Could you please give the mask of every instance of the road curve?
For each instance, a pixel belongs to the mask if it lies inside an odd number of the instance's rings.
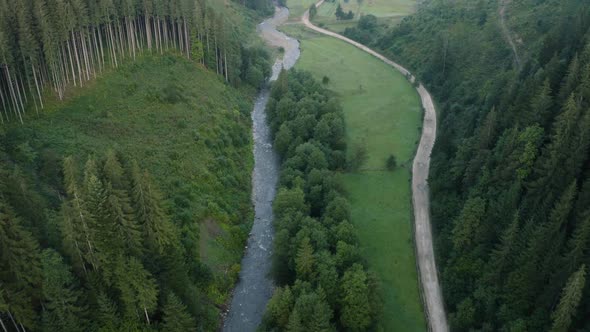
[[[416,90],[420,95],[424,111],[424,119],[421,138],[412,169],[412,197],[415,223],[414,227],[416,252],[426,315],[430,331],[437,332],[449,332],[441,289],[439,284],[433,246],[433,241],[430,220],[428,178],[430,163],[430,157],[435,141],[437,124],[436,111],[430,94],[421,83]],[[305,26],[315,31],[344,41],[370,54],[396,69],[408,78],[412,83],[416,80],[407,69],[365,46],[341,35],[318,27],[312,24],[309,19],[309,10],[302,16],[302,21]],[[322,6],[324,0],[316,3],[316,7]]]

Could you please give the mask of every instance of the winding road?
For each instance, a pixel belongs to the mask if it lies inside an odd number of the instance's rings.
[[[435,142],[437,123],[436,112],[431,95],[421,83],[416,90],[420,95],[425,114],[421,138],[412,169],[412,196],[414,215],[415,242],[420,281],[429,329],[434,332],[445,332],[449,330],[446,318],[443,299],[438,277],[433,246],[433,241],[430,220],[428,178],[430,163],[430,156]],[[319,33],[342,40],[370,54],[396,69],[414,83],[415,79],[407,69],[369,48],[339,34],[317,27],[309,21],[309,10],[302,16],[302,21],[305,26]],[[322,6],[324,0],[316,3],[316,7]]]

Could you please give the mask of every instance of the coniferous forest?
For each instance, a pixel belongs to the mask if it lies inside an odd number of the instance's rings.
[[[420,5],[417,14],[404,19],[398,28],[387,29],[368,17],[346,32],[348,36],[379,49],[413,69],[434,95],[438,105],[440,129],[433,153],[433,163],[430,177],[433,225],[436,238],[437,262],[452,331],[584,331],[590,328],[590,287],[587,275],[590,268],[590,7],[586,1],[566,0],[476,1],[445,1],[432,0]],[[515,46],[513,51],[502,26],[501,11],[506,12],[504,20]]]
[[[45,95],[51,94],[63,99],[70,87],[82,86],[105,70],[116,68],[127,59],[134,59],[141,53],[163,54],[167,50],[174,49],[193,61],[204,65],[234,84],[244,81],[254,85],[262,84],[266,71],[259,58],[261,53],[242,42],[245,36],[240,27],[232,23],[231,16],[212,7],[220,5],[204,0],[36,0],[1,0],[0,5],[0,101],[2,122],[14,119],[22,122],[29,103],[37,113],[44,108]],[[272,8],[268,0],[244,2],[247,6],[267,15]]]
[[[251,178],[253,166],[250,113],[256,92],[266,84],[272,56],[255,36],[255,26],[274,11],[270,0],[0,0],[0,331],[213,331],[219,329],[241,268],[240,263],[252,226]],[[429,185],[436,260],[451,331],[590,331],[590,17],[590,3],[578,0],[418,0],[415,13],[391,28],[374,15],[364,15],[343,33],[407,67],[431,92],[437,104],[438,134],[432,157]],[[345,117],[337,95],[306,71],[283,71],[272,87],[266,114],[281,168],[274,208],[274,240],[271,275],[277,285],[260,325],[262,331],[378,331],[382,307],[377,278],[364,259],[351,219],[350,204],[337,174],[348,166]]]
[[[0,5],[0,223],[0,331],[215,331],[220,325],[220,312],[224,310],[240,269],[239,263],[252,219],[251,193],[251,99],[270,74],[270,56],[254,35],[255,26],[272,7],[268,1],[239,1],[222,4],[216,1],[171,1],[1,0]]]

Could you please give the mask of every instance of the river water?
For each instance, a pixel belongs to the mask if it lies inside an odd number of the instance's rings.
[[[263,89],[257,99],[252,113],[255,162],[253,176],[253,190],[252,197],[255,210],[255,218],[248,242],[246,251],[241,263],[241,270],[239,280],[234,291],[229,311],[224,320],[223,332],[254,332],[260,323],[267,303],[272,295],[274,285],[269,275],[271,264],[271,256],[273,237],[273,231],[272,222],[273,218],[272,203],[275,197],[279,173],[279,160],[273,149],[270,129],[267,124],[265,108],[269,98],[269,89]],[[258,31],[268,44],[274,47],[281,47],[285,50],[283,58],[276,60],[270,81],[276,80],[282,68],[289,69],[294,66],[300,55],[299,42],[278,31],[276,28],[287,21],[289,16],[289,10],[282,7],[276,9],[275,16],[258,25]]]

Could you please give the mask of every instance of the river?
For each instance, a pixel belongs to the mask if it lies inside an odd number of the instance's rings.
[[[241,270],[238,282],[234,291],[228,314],[224,319],[223,332],[254,332],[260,323],[268,301],[272,295],[274,285],[269,275],[271,264],[271,258],[273,239],[273,220],[272,203],[275,197],[279,173],[279,160],[272,146],[272,136],[266,120],[265,108],[269,98],[270,91],[266,87],[260,93],[255,103],[252,113],[255,163],[252,181],[253,185],[252,199],[255,209],[255,218],[248,241],[246,251],[241,263]],[[289,16],[288,9],[281,7],[276,9],[275,16],[258,25],[258,32],[267,43],[274,47],[281,47],[285,50],[282,59],[276,59],[270,81],[276,80],[282,69],[289,69],[293,67],[300,55],[299,42],[278,31],[277,27],[286,22]]]

